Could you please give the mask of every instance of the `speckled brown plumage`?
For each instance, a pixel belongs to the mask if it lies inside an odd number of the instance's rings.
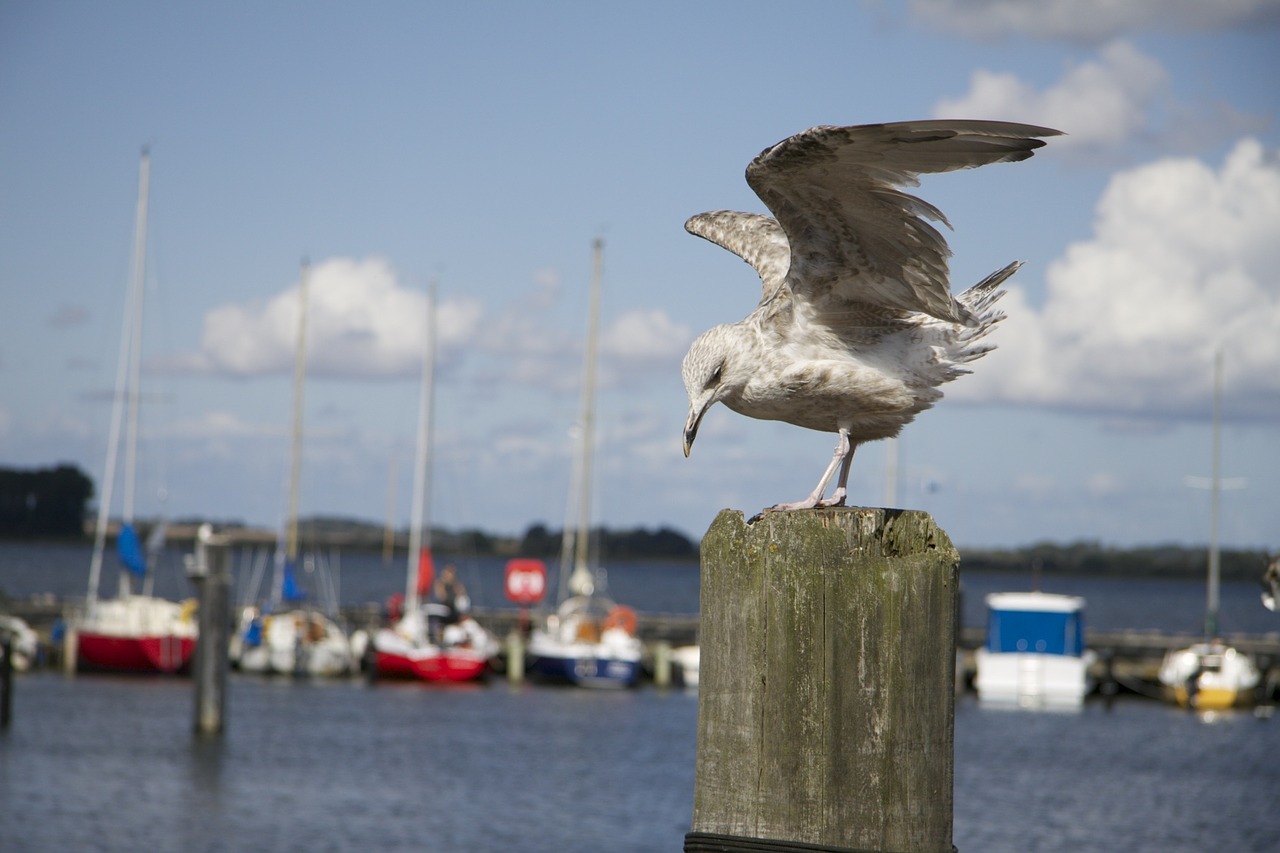
[[[993,307],[1003,292],[998,288],[1020,265],[1013,263],[954,298],[950,291],[947,242],[929,220],[948,224],[941,210],[899,188],[918,185],[918,175],[1028,159],[1056,130],[1006,122],[936,120],[875,125],[812,128],[766,149],[746,168],[747,181],[774,216],[719,210],[691,217],[685,229],[741,256],[761,275],[762,297],[756,309],[740,322],[713,327],[694,341],[681,367],[690,406],[683,439],[687,456],[705,411],[717,401],[744,415],[839,434],[836,452],[813,493],[801,501],[772,507],[780,510],[844,504],[852,453],[859,443],[890,437],[943,396],[937,386],[969,371],[962,366],[992,349],[982,338],[1004,315]],[[831,499],[823,495],[838,467],[841,472]]]

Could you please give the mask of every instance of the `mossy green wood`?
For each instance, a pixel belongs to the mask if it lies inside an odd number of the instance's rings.
[[[946,535],[924,512],[855,508],[770,513],[748,525],[740,512],[725,510],[716,518],[702,542],[700,706],[693,831],[857,849],[933,853],[951,852],[955,643],[959,556]]]

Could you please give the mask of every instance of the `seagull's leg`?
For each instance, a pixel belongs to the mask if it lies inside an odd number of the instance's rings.
[[[843,505],[847,493],[846,486],[852,459],[853,447],[849,439],[848,429],[842,426],[839,431],[839,440],[831,461],[814,490],[806,499],[797,502],[776,504],[770,510],[792,510]],[[842,470],[837,489],[830,500],[823,500],[823,494],[838,466]]]
[[[849,441],[847,431],[842,429],[840,435],[846,448],[837,482],[837,488],[829,500],[820,502],[819,506],[844,506],[847,495],[847,483],[856,446]],[[837,452],[841,449],[838,445]]]

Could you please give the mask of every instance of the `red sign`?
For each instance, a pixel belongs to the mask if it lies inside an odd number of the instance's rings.
[[[522,606],[534,605],[541,601],[546,592],[546,569],[544,561],[533,559],[513,559],[507,562],[505,577],[505,589],[507,597],[513,602]]]

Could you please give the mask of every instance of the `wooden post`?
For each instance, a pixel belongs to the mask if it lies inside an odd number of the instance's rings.
[[[658,640],[653,646],[654,684],[660,688],[670,687],[672,666],[671,651],[671,644],[664,640]]]
[[[770,513],[749,526],[738,511],[723,510],[711,526],[701,545],[701,663],[697,759],[692,831],[686,837],[684,851],[852,850],[903,853],[952,853],[954,679],[959,554],[927,513],[884,509],[839,508]]]
[[[198,532],[195,555],[189,566],[189,575],[198,588],[199,604],[199,637],[193,657],[192,675],[195,686],[195,731],[197,735],[219,734],[223,731],[226,706],[226,687],[229,662],[229,593],[230,583],[228,547],[222,537],[215,537],[210,526],[206,524]]]
[[[518,629],[514,629],[507,635],[507,657],[506,661],[508,682],[514,686],[519,685],[523,682],[525,669],[523,636]]]
[[[70,618],[64,613],[65,632],[63,638],[63,651],[62,660],[63,670],[66,675],[73,676],[77,673],[78,659],[78,629],[79,615]]]

